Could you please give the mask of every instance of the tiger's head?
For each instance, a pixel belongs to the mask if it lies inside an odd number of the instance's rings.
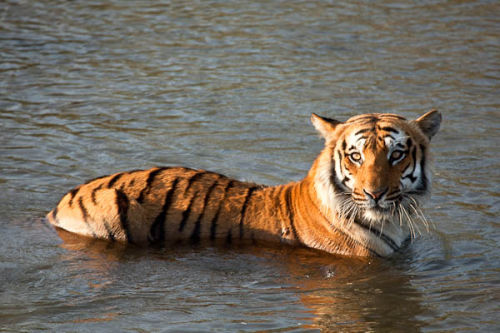
[[[365,114],[353,117],[344,122],[318,116],[313,114],[311,118],[313,124],[325,140],[325,147],[311,170],[317,195],[323,209],[334,214],[343,221],[352,222],[356,220],[370,226],[382,225],[388,222],[406,223],[411,232],[415,217],[425,220],[420,210],[421,203],[430,192],[430,175],[428,163],[428,154],[429,142],[439,129],[442,115],[433,109],[416,120],[409,121],[399,115],[391,114]]]

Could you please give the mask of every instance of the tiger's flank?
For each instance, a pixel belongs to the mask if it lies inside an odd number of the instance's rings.
[[[70,190],[47,216],[50,223],[58,228],[89,237],[136,244],[176,244],[181,241],[195,243],[203,241],[219,244],[234,244],[268,242],[277,242],[313,248],[336,254],[354,256],[387,256],[399,250],[407,240],[429,226],[421,210],[422,204],[430,193],[429,142],[439,129],[442,117],[438,111],[432,110],[415,120],[407,120],[399,115],[374,113],[356,116],[342,122],[313,114],[310,121],[325,140],[325,145],[303,180],[279,186],[268,186],[239,181],[217,173],[181,167],[162,167],[118,173],[91,180]]]

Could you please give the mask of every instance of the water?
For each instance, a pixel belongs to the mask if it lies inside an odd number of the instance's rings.
[[[150,3],[114,1],[4,1],[0,5],[0,326],[1,331],[301,331],[499,331],[500,293],[499,219],[500,179],[499,139],[500,5],[494,1],[423,1],[419,2],[361,1],[264,1],[243,3],[239,1],[179,1]],[[84,180],[118,171],[162,165],[183,165],[217,171],[236,178],[274,185],[302,178],[322,145],[308,120],[311,112],[343,120],[358,113],[389,111],[413,118],[434,107],[443,111],[444,125],[432,143],[435,158],[434,193],[426,211],[436,228],[418,238],[408,249],[387,260],[362,261],[340,258],[306,249],[185,247],[168,249],[140,249],[81,239],[67,234],[58,235],[40,221],[66,191]]]

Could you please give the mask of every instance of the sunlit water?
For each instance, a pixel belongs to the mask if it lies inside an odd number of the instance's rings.
[[[0,10],[0,330],[13,331],[258,331],[499,331],[500,296],[499,215],[500,152],[499,147],[500,6],[497,1],[344,2],[308,1],[178,1],[158,3],[114,1],[3,1]],[[189,247],[160,249],[127,247],[55,233],[40,220],[68,189],[90,178],[118,171],[162,165],[182,165],[208,169],[242,179],[274,185],[303,178],[322,144],[308,120],[311,112],[344,120],[358,113],[390,111],[413,118],[434,107],[443,111],[443,128],[433,141],[434,165],[434,193],[426,212],[436,227],[390,259],[365,261],[336,257],[306,249]]]

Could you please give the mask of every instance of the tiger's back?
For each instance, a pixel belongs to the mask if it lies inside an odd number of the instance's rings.
[[[147,170],[138,170],[119,173],[94,179],[69,191],[61,200],[57,207],[47,215],[50,222],[57,227],[61,227],[68,231],[92,237],[140,244],[189,239],[195,241],[202,239],[227,239],[240,234],[240,227],[243,223],[251,194],[263,186],[234,180],[217,173],[180,167],[158,167]]]

